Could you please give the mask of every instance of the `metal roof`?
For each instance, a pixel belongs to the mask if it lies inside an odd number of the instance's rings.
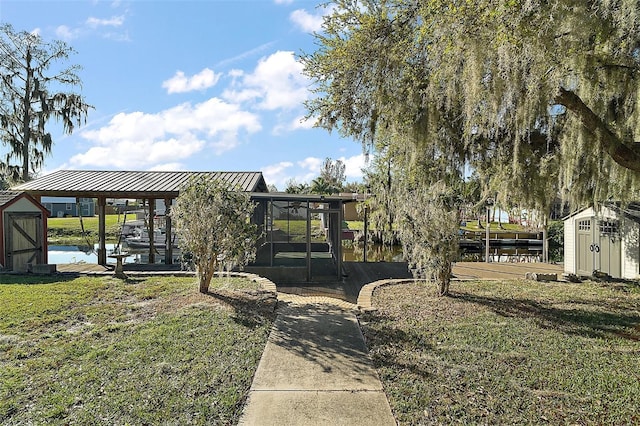
[[[318,203],[325,202],[338,202],[347,203],[356,201],[352,195],[341,195],[333,194],[335,195],[312,194],[293,194],[282,192],[271,192],[267,193],[252,193],[250,197],[254,200],[283,201],[306,201]]]
[[[27,192],[32,195],[41,196],[69,196],[93,198],[105,197],[112,198],[173,198],[177,197],[181,188],[194,176],[203,176],[212,180],[221,180],[238,187],[245,192],[268,192],[267,187],[261,172],[187,172],[157,171],[102,171],[80,170],[60,170],[17,186],[11,189]]]

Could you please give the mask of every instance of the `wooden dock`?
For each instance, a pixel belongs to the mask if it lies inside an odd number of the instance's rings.
[[[453,266],[453,274],[455,278],[460,279],[524,279],[526,273],[549,274],[557,274],[559,279],[564,270],[562,265],[537,262],[458,262]]]

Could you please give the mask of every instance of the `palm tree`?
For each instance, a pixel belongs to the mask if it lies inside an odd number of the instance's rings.
[[[312,181],[310,189],[311,193],[318,194],[324,194],[328,195],[338,193],[340,189],[326,180],[322,177],[318,177]]]

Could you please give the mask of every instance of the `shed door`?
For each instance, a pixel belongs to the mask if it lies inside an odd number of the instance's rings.
[[[598,250],[595,257],[599,259],[598,269],[602,272],[606,273],[615,278],[621,278],[621,241],[619,231],[619,222],[616,220],[607,219],[598,221],[598,230],[599,236],[596,240],[598,243]]]
[[[5,262],[6,267],[11,270],[23,272],[27,270],[27,263],[33,263],[37,264],[43,262],[42,219],[41,213],[8,213],[7,218],[5,232],[5,245],[6,249]]]
[[[578,220],[576,224],[576,273],[579,275],[591,276],[594,269],[594,247],[593,242],[592,219],[590,218]]]

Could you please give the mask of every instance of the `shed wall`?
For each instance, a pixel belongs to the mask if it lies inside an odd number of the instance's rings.
[[[630,279],[636,279],[640,277],[640,225],[634,221],[626,218],[621,225],[622,251],[622,272],[623,278]]]
[[[570,274],[576,274],[576,256],[575,247],[576,243],[575,224],[575,216],[572,216],[564,221],[564,272]]]

